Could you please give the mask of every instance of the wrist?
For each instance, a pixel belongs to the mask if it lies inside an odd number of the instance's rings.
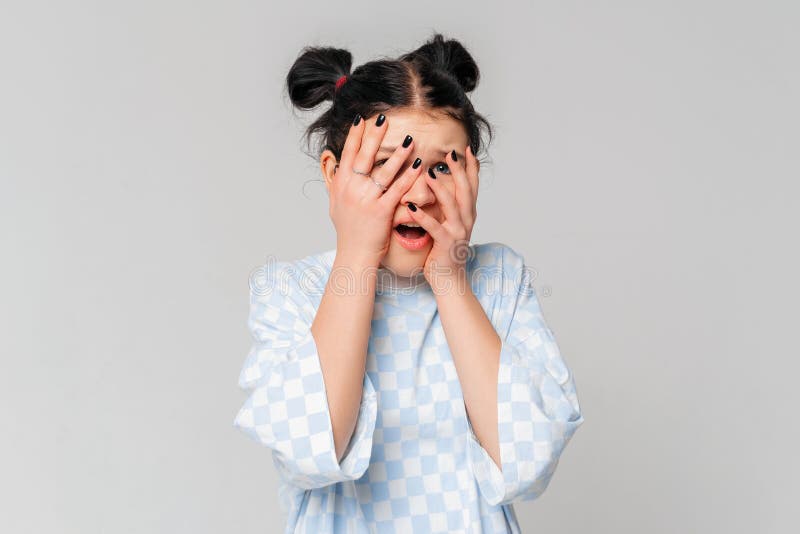
[[[354,252],[337,251],[334,260],[334,267],[347,267],[357,271],[363,271],[372,269],[375,270],[379,267],[381,258],[374,255],[364,253],[360,251]]]
[[[452,272],[445,273],[439,272],[433,272],[427,280],[432,289],[437,299],[439,298],[458,297],[473,294],[472,288],[464,268],[460,268]]]
[[[338,294],[373,295],[375,290],[379,260],[375,260],[367,255],[360,254],[348,255],[337,252],[332,267],[328,283]]]
[[[335,261],[342,265],[346,265],[361,269],[372,268],[378,268],[383,257],[380,251],[376,251],[362,243],[346,242],[337,239]]]

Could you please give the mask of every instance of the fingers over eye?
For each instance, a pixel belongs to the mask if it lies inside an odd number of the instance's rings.
[[[466,149],[467,153],[466,162],[465,162],[468,181],[470,185],[473,198],[477,196],[478,191],[479,169],[479,163],[477,158],[473,152],[472,148],[469,144]]]
[[[415,181],[422,169],[422,164],[416,168],[410,167],[398,177],[392,181],[387,190],[377,201],[384,203],[394,210],[400,201],[402,195],[406,193],[413,182]]]
[[[443,214],[447,220],[455,223],[460,224],[461,215],[460,215],[456,201],[455,195],[450,191],[446,185],[440,182],[440,180],[432,178],[429,173],[427,179],[430,186],[442,207]]]
[[[409,154],[414,148],[413,139],[411,135],[406,135],[403,143],[396,147],[394,151],[390,157],[379,160],[380,165],[376,165],[373,169],[372,176],[382,183],[387,186],[398,180],[403,176],[407,175],[409,170],[416,171],[416,169],[407,168],[400,176],[398,173],[407,159]]]
[[[466,165],[470,162],[452,161],[452,151],[448,156],[451,162],[449,164],[451,167],[457,192],[455,194],[458,200],[459,204],[469,202],[473,195],[472,188],[467,174]]]
[[[388,121],[385,115],[381,113],[377,115],[377,119],[372,120],[363,119],[364,124],[358,151],[354,156],[352,165],[355,170],[369,173],[373,167],[376,159],[376,155],[387,131],[388,127]]]

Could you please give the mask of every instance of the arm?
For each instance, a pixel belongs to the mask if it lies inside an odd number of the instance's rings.
[[[366,357],[375,297],[376,276],[372,262],[346,257],[342,258],[337,255],[320,304],[311,328],[317,346],[326,389],[331,418],[337,461],[341,459],[355,429],[362,397],[362,384],[365,375]]]
[[[501,341],[494,327],[489,320],[482,306],[474,294],[470,285],[462,280],[453,283],[451,287],[464,288],[464,290],[441,292],[436,294],[438,308],[446,339],[450,348],[461,386],[469,421],[478,440],[489,453],[496,465],[501,469],[500,453],[498,437],[497,396],[497,382]]]
[[[506,246],[494,244],[483,249],[498,259],[501,295],[495,298],[490,321],[472,292],[443,294],[439,297],[441,318],[461,383],[472,434],[469,446],[469,458],[481,492],[489,504],[495,505],[536,498],[543,493],[552,478],[562,452],[584,419],[579,405],[573,376],[562,357],[551,331],[546,323],[521,256]],[[501,341],[499,347],[489,327]]]
[[[252,391],[236,416],[234,424],[256,441],[273,450],[273,461],[283,479],[300,488],[311,489],[361,477],[369,465],[377,411],[376,393],[370,379],[363,371],[364,365],[362,360],[358,393],[360,404],[352,416],[356,422],[338,444],[333,431],[334,419],[327,398],[327,386],[339,379],[324,376],[322,366],[335,369],[342,354],[332,352],[323,339],[325,356],[321,356],[311,326],[318,309],[309,297],[293,266],[283,263],[262,271],[257,280],[251,280],[249,327],[254,340],[240,375],[239,386]],[[341,413],[338,390],[334,388],[332,406]],[[340,420],[334,424],[342,428]]]

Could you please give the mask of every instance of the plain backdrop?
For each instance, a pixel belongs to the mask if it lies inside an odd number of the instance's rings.
[[[0,346],[1,359],[0,531],[11,533],[273,533],[284,527],[270,452],[231,426],[245,395],[236,384],[248,347],[248,274],[270,256],[288,260],[336,247],[317,160],[305,152],[301,130],[330,104],[308,115],[293,112],[283,89],[286,72],[304,45],[329,45],[350,49],[355,64],[417,48],[436,30],[463,41],[482,71],[474,102],[498,133],[484,156],[474,242],[501,241],[519,250],[538,275],[534,283],[549,323],[573,372],[586,421],[565,451],[549,488],[540,499],[515,505],[524,533],[797,533],[798,425],[798,245],[800,7],[792,1],[530,2],[526,3],[166,1],[5,1],[0,9]]]

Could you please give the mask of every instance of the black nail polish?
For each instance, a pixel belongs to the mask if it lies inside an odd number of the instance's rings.
[[[416,158],[416,159],[412,165],[412,168],[417,169],[420,165],[422,161],[420,158]]]
[[[433,170],[429,166],[428,171],[429,176],[433,179],[436,179],[436,176]]]
[[[403,148],[405,148],[409,146],[412,140],[412,136],[411,135],[407,135],[404,140],[402,144]]]
[[[457,161],[457,156],[455,151],[453,148],[451,155],[452,159],[455,161]]]
[[[362,118],[360,113],[357,113],[354,118],[353,123],[354,126],[358,125],[360,123],[361,119]]]
[[[414,212],[417,211],[417,207],[411,202],[408,202],[408,206],[410,210]]]
[[[384,123],[385,119],[385,115],[381,113],[377,118],[375,124],[376,126],[380,126]]]

